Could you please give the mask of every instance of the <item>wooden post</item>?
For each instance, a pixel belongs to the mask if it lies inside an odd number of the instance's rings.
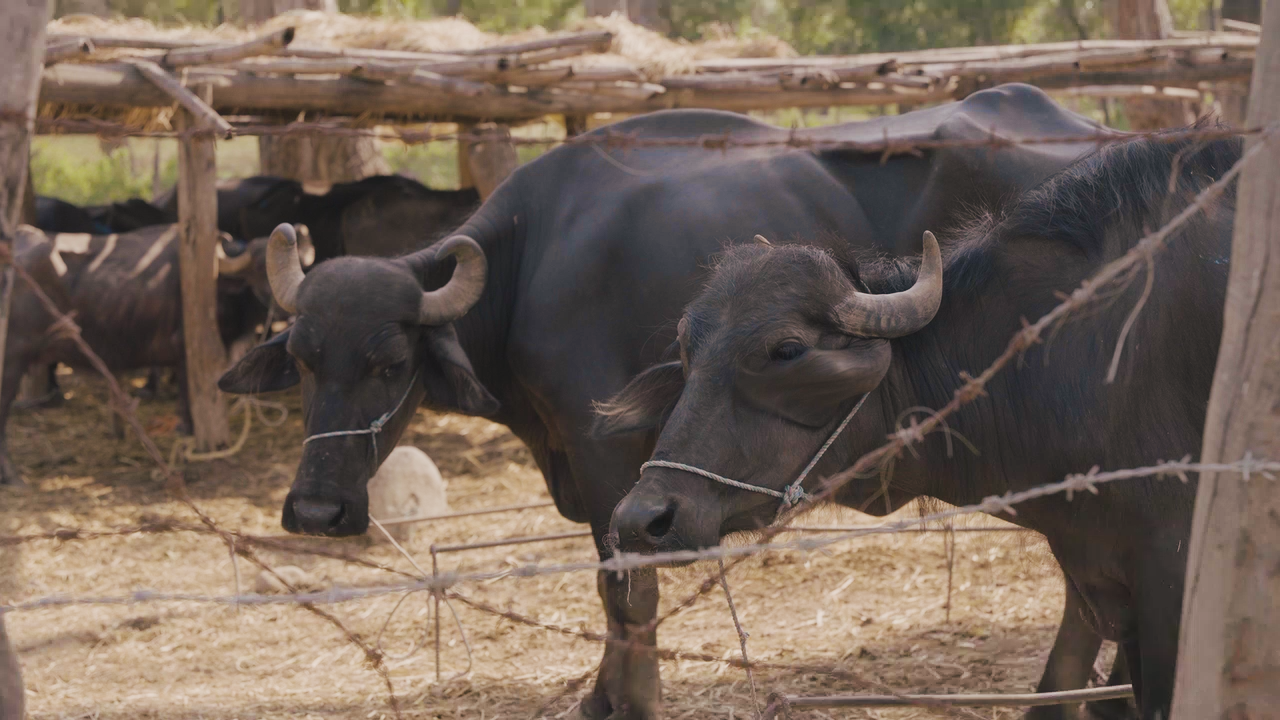
[[[1247,87],[1239,83],[1219,83],[1214,85],[1214,93],[1217,98],[1223,120],[1236,127],[1243,127],[1246,119],[1248,99]],[[1221,19],[1226,20],[1242,21],[1256,24],[1260,22],[1261,0],[1221,0]]]
[[[475,183],[471,173],[469,147],[466,141],[459,139],[457,145],[457,162],[459,185],[459,189],[475,188]],[[476,127],[473,123],[456,123],[457,135],[463,136],[475,133]]]
[[[1164,39],[1173,37],[1173,19],[1167,0],[1113,0],[1112,27],[1116,37],[1127,39]],[[1123,101],[1132,131],[1146,131],[1185,125],[1193,121],[1195,116],[1189,114],[1185,100],[1136,98]]]
[[[574,114],[565,114],[563,117],[566,137],[574,137],[589,131],[588,115]]]
[[[217,216],[215,140],[212,132],[183,137],[179,142],[178,171],[178,199],[180,234],[179,262],[180,266],[186,363],[185,369],[195,441],[202,452],[228,445],[230,438],[227,410],[215,382],[226,366],[226,355],[217,326],[216,309],[216,249],[218,241]],[[205,127],[185,109],[179,109],[175,117],[181,130]],[[205,84],[198,92],[206,102],[210,99],[211,87]]]
[[[476,127],[474,133],[482,138],[460,145],[466,149],[471,178],[482,199],[487,199],[493,191],[519,164],[517,152],[511,141],[510,131],[506,126],[487,124]]]
[[[45,48],[45,28],[50,16],[49,0],[6,0],[0,4],[0,68],[5,68],[0,74],[0,244],[11,250],[15,231],[23,212],[23,197],[28,181],[30,148]],[[21,720],[24,715],[24,692],[20,666],[7,635],[4,616],[0,614],[0,720]],[[0,292],[0,377],[2,374],[15,272],[7,266],[2,274],[3,288]],[[9,575],[13,570],[0,567],[0,572]]]
[[[1235,473],[1203,473],[1200,477],[1188,561],[1173,712],[1175,720],[1275,717],[1280,704],[1280,479]],[[1236,462],[1249,453],[1259,459],[1280,460],[1280,364],[1277,360],[1280,316],[1280,222],[1280,139],[1273,133],[1261,156],[1242,173],[1239,188],[1224,331],[1207,415],[1201,462]],[[1274,126],[1280,119],[1280,3],[1268,2],[1263,12],[1263,32],[1252,80],[1248,125]],[[1246,140],[1249,147],[1263,140],[1256,137]]]

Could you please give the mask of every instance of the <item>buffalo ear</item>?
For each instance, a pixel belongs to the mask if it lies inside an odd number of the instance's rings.
[[[426,342],[429,355],[428,362],[434,361],[439,367],[440,373],[428,371],[423,375],[431,404],[469,415],[486,417],[494,415],[500,408],[500,403],[477,378],[451,324],[426,329]]]
[[[621,391],[608,400],[597,404],[595,408],[598,417],[592,425],[591,433],[596,438],[625,433],[650,430],[656,428],[678,400],[684,388],[684,376],[682,362],[674,361],[652,366],[636,377]]]
[[[250,351],[218,379],[218,386],[222,391],[233,394],[250,395],[284,390],[300,383],[300,376],[296,363],[286,350],[285,344],[291,332],[290,328]]]

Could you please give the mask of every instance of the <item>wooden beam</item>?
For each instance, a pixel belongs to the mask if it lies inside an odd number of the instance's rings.
[[[1274,717],[1280,705],[1280,593],[1277,588],[1280,548],[1280,482],[1262,474],[1202,473],[1199,477],[1189,549],[1172,719]],[[1259,150],[1260,156],[1240,174],[1222,338],[1206,418],[1200,461],[1206,463],[1237,462],[1250,453],[1259,460],[1280,460],[1280,366],[1277,362],[1276,339],[1280,334],[1280,230],[1280,136],[1280,118],[1280,3],[1270,2],[1263,7],[1262,41],[1250,93],[1248,126],[1274,128],[1270,137],[1256,136],[1245,140],[1246,151]]]
[[[491,85],[442,75],[424,69],[411,67],[403,68],[371,61],[363,64],[356,71],[357,75],[371,80],[390,81],[403,83],[468,97],[497,94],[497,88]]]
[[[179,81],[156,64],[148,60],[132,59],[127,61],[146,79],[177,102],[200,121],[191,125],[194,127],[208,128],[216,131],[225,138],[230,138],[234,132],[231,126],[205,101],[190,91]]]
[[[505,125],[485,124],[474,128],[473,133],[481,137],[473,142],[461,143],[459,147],[465,147],[471,177],[482,200],[487,199],[501,182],[518,167],[519,161],[516,149],[512,143],[509,129]]]
[[[473,178],[470,165],[470,153],[466,142],[460,139],[457,144],[457,167],[460,189],[475,188],[476,184]],[[475,123],[461,123],[457,124],[457,135],[462,136],[469,135],[476,131]]]
[[[48,44],[45,49],[44,60],[45,65],[52,64],[73,58],[90,54],[96,49],[89,38],[79,37]]]
[[[166,53],[161,60],[161,64],[167,67],[177,67],[230,62],[249,57],[278,54],[291,43],[295,35],[295,28],[290,26],[240,44],[174,49]]]
[[[215,382],[226,366],[226,353],[218,330],[216,312],[216,249],[218,245],[215,140],[212,134],[200,133],[181,138],[179,143],[178,192],[180,238],[179,254],[185,350],[185,370],[195,441],[202,452],[226,446],[231,441],[226,406]],[[198,128],[205,119],[181,109],[175,118],[180,129]],[[210,92],[207,86],[200,89],[202,93]]]
[[[291,114],[303,112],[338,115],[377,116],[407,120],[498,119],[511,122],[552,114],[639,113],[674,107],[698,107],[739,111],[776,108],[890,104],[901,102],[936,102],[952,99],[949,93],[937,91],[901,95],[892,89],[838,89],[824,93],[788,91],[770,93],[671,91],[647,98],[608,96],[547,91],[466,97],[403,84],[389,85],[347,78],[297,78],[256,75],[200,68],[188,72],[188,83],[214,83],[213,107],[230,114],[282,111]],[[133,66],[121,63],[61,64],[46,69],[41,101],[88,105],[112,105],[122,107],[169,106],[173,98],[149,84]]]

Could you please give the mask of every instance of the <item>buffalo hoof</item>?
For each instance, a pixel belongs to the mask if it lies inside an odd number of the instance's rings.
[[[572,720],[656,720],[660,715],[644,712],[633,712],[625,709],[614,711],[609,710],[607,701],[602,704],[597,696],[592,695],[586,698],[568,717]]]
[[[1130,702],[1123,700],[1111,700],[1087,703],[1084,717],[1090,720],[1135,720],[1139,717],[1135,706]]]
[[[62,406],[65,402],[65,397],[63,393],[60,389],[55,388],[48,393],[39,397],[26,400],[21,400],[14,403],[14,409],[42,409]]]

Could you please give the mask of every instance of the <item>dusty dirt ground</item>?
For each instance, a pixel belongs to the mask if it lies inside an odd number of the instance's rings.
[[[958,533],[949,622],[944,534],[934,533],[875,537],[845,542],[819,553],[781,552],[753,559],[730,573],[730,585],[756,661],[837,668],[905,692],[1032,691],[1061,618],[1062,579],[1042,544],[1023,533]],[[25,670],[31,718],[392,718],[386,688],[353,646],[330,625],[295,606],[231,607],[178,603],[62,607],[11,613],[7,621]],[[587,689],[575,682],[597,665],[602,648],[591,642],[520,625],[455,604],[466,641],[446,610],[442,624],[441,682],[437,683],[426,596],[405,599],[382,638],[394,686],[406,718],[567,718]],[[138,441],[111,437],[101,382],[75,374],[62,378],[70,399],[60,408],[17,412],[8,429],[13,457],[28,479],[26,489],[0,489],[0,534],[43,532],[63,527],[102,528],[166,517],[194,523],[193,514],[159,487]],[[141,590],[231,595],[238,582],[226,547],[215,536],[180,533],[66,542],[42,541],[0,548],[0,603],[53,595],[110,596]],[[448,480],[453,511],[544,501],[548,491],[523,446],[501,427],[480,420],[422,412],[403,441],[427,450]],[[220,524],[248,533],[280,536],[279,511],[302,446],[297,395],[281,398],[294,412],[278,430],[255,426],[245,449],[236,457],[187,467],[190,493]],[[550,622],[604,632],[593,572],[475,583],[458,589],[470,596]],[[663,662],[665,716],[671,718],[752,718],[752,696],[744,672],[720,662]],[[585,529],[545,509],[420,524],[407,548],[426,566],[431,545]],[[665,647],[735,658],[739,643],[722,593],[717,590],[661,628],[659,641]],[[588,538],[441,555],[442,569],[491,569],[536,560],[546,563],[594,559]],[[324,586],[368,585],[399,580],[383,572],[298,553],[260,551],[271,564],[303,566]],[[768,669],[755,674],[759,693],[826,694],[872,690],[814,671]],[[399,599],[393,595],[328,608],[372,643]],[[172,388],[141,405],[143,421],[165,451],[174,443]],[[411,566],[390,547],[360,540],[308,542],[409,570]],[[797,718],[900,718],[946,716],[936,709],[798,711]],[[663,573],[663,609],[698,587],[706,568]],[[823,510],[806,525],[870,522],[850,511]],[[1020,710],[950,711],[962,717],[1018,718]],[[257,573],[241,560],[240,586],[249,591]],[[427,649],[407,652],[423,638]]]

